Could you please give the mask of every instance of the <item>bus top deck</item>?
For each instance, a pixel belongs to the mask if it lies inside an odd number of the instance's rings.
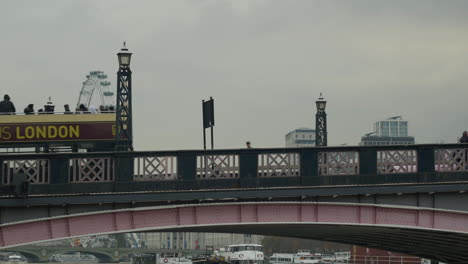
[[[51,113],[31,114],[27,115],[21,114],[0,113],[0,152],[8,153],[27,152],[52,152],[104,151],[112,149],[114,144],[116,129],[116,114],[112,112],[96,114],[86,113]]]

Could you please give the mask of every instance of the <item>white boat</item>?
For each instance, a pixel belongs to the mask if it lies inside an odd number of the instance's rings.
[[[344,251],[340,252],[334,252],[335,258],[334,262],[337,264],[345,263],[349,263],[351,256],[351,252],[349,251]]]
[[[349,263],[350,257],[350,251],[342,251],[344,252],[325,253],[322,254],[322,263],[325,264],[344,264]]]
[[[278,253],[274,253],[273,255],[269,257],[269,261],[268,259],[269,264],[293,264],[294,254]]]
[[[19,255],[15,253],[16,254],[9,255],[8,258],[9,261],[21,261],[22,259],[23,258]]]
[[[81,252],[77,252],[73,254],[61,254],[53,255],[51,258],[52,261],[64,263],[97,263],[98,259],[94,256],[89,254],[81,254]]]
[[[262,245],[256,244],[236,244],[234,245],[230,245],[226,248],[219,251],[219,255],[225,258],[229,262],[233,264],[264,264],[265,260],[264,261],[264,256],[263,249]]]
[[[180,254],[176,253],[163,253],[159,255],[156,260],[156,263],[161,264],[190,264],[193,262],[189,259],[184,257]]]
[[[13,254],[8,256],[8,262],[6,263],[11,264],[24,264],[28,262],[22,258],[23,257],[15,253]]]
[[[297,254],[294,255],[294,258],[293,263],[296,264],[318,264],[322,263],[322,254],[320,253],[312,253],[308,250],[299,250]]]

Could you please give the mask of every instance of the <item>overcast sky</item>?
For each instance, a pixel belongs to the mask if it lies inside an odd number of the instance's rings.
[[[363,134],[371,132],[375,121],[398,115],[409,121],[409,134],[415,137],[417,143],[454,142],[468,126],[468,1],[407,1],[378,1],[246,0],[88,1],[8,1],[2,1],[0,12],[0,58],[1,94],[9,93],[19,112],[29,103],[34,103],[37,110],[51,96],[61,112],[64,103],[76,105],[85,75],[92,70],[101,70],[108,74],[114,88],[118,67],[116,54],[125,40],[129,49],[134,53],[131,67],[133,72],[134,138],[136,150],[192,149],[202,148],[202,123],[201,100],[213,96],[215,100],[215,148],[241,148],[246,140],[252,141],[254,147],[283,147],[285,134],[298,127],[315,127],[315,102],[322,91],[327,102],[329,145],[356,145]]]

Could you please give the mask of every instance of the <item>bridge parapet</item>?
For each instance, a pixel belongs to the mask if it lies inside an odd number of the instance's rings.
[[[317,148],[243,149],[191,151],[122,152],[10,155],[0,155],[2,194],[14,195],[15,178],[22,177],[31,184],[28,194],[53,194],[148,191],[273,187],[302,186],[378,184],[468,181],[467,146],[458,144],[437,145],[323,147]]]

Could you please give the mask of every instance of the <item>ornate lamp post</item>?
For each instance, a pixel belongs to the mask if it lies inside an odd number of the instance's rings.
[[[326,106],[326,102],[322,96],[322,93],[320,93],[320,96],[316,102],[317,109],[316,118],[316,146],[327,146],[327,119],[325,110]]]
[[[124,41],[123,47],[117,55],[119,63],[119,69],[117,73],[117,93],[116,116],[116,136],[115,149],[118,151],[124,151],[133,150],[132,116],[132,88],[130,62],[132,53],[130,53],[126,47],[126,43]]]

